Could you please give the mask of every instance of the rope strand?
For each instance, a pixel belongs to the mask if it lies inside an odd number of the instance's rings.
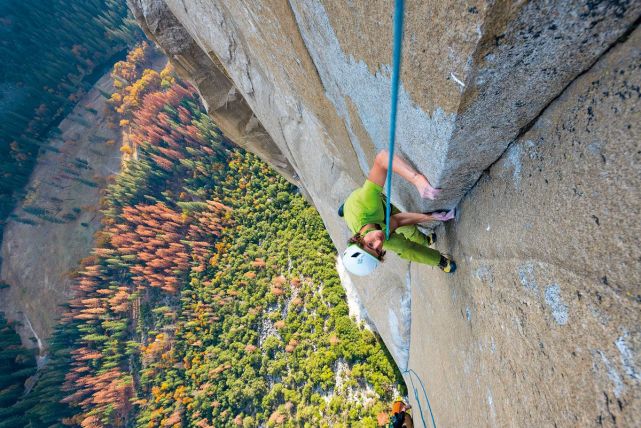
[[[431,418],[433,428],[436,428],[436,424],[428,396],[423,382],[416,372],[412,369],[407,369],[402,373],[409,374],[410,380],[411,385],[414,393],[416,402],[417,402],[419,407],[419,411],[424,428],[428,428],[427,427],[423,414],[422,407],[417,388],[414,385],[412,374],[416,377],[421,386],[428,408]]]
[[[389,222],[391,210],[391,190],[395,141],[398,93],[400,78],[401,56],[402,48],[403,30],[404,0],[395,0],[393,44],[393,68],[391,86],[390,130],[389,131],[389,154],[388,167],[386,179],[386,211],[385,215],[386,229],[386,239],[389,239],[390,230],[389,226]],[[412,387],[419,410],[424,428],[428,428],[423,415],[422,407],[417,388],[415,387],[412,375],[416,377],[421,386],[428,408],[431,418],[433,428],[436,428],[434,417],[424,384],[421,379],[415,371],[411,369],[406,369],[403,373],[409,375]]]
[[[391,86],[391,100],[390,121],[389,144],[389,157],[386,181],[386,189],[387,197],[385,218],[386,224],[386,240],[389,240],[390,230],[391,196],[391,189],[394,151],[395,145],[396,121],[397,114],[398,92],[400,77],[401,55],[403,34],[404,0],[395,0],[393,47],[393,68]]]

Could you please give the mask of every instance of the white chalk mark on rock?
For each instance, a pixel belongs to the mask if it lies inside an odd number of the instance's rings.
[[[601,350],[595,351],[598,353],[607,371],[608,377],[614,384],[614,395],[619,398],[624,389],[624,385],[622,380],[616,369]]]
[[[629,347],[626,339],[628,338],[628,332],[624,330],[624,334],[620,337],[619,337],[615,343],[618,350],[619,350],[621,362],[625,370],[627,375],[633,379],[637,380],[641,380],[641,375],[638,370],[634,362],[634,356],[633,352]]]
[[[519,271],[518,273],[521,284],[527,289],[534,292],[537,290],[537,285],[534,273],[534,267],[532,263],[525,263],[519,267]]]
[[[450,78],[453,80],[463,88],[465,88],[466,85],[451,72],[450,74]]]
[[[488,406],[490,410],[490,414],[493,422],[495,426],[496,424],[496,413],[493,401],[493,397],[490,389],[488,387],[487,392],[487,400]]]
[[[545,293],[545,301],[552,311],[552,315],[556,323],[560,325],[565,325],[568,321],[568,306],[563,301],[560,294],[560,288],[558,284],[551,284],[546,288]]]
[[[521,146],[517,144],[513,144],[508,150],[505,158],[508,168],[510,165],[513,171],[512,175],[515,188],[520,189],[522,164],[521,163],[522,150]]]

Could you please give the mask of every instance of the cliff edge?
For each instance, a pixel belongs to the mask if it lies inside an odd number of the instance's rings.
[[[391,201],[404,210],[430,210],[460,205],[462,215],[452,224],[437,227],[440,251],[453,254],[462,268],[451,277],[429,267],[410,265],[391,255],[374,278],[352,279],[363,304],[401,369],[412,368],[425,383],[437,423],[444,426],[577,425],[633,425],[641,412],[640,231],[634,215],[641,207],[639,192],[641,37],[638,29],[641,1],[456,2],[431,0],[407,4],[397,139],[399,153],[445,192],[437,202],[420,200],[412,188],[395,179]],[[387,145],[390,75],[392,4],[385,1],[290,0],[282,1],[127,0],[146,34],[163,48],[180,73],[198,88],[210,114],[231,140],[262,157],[302,190],[321,214],[339,252],[350,234],[335,210],[352,190],[363,183],[376,152]],[[427,417],[427,403],[419,387],[413,406]]]

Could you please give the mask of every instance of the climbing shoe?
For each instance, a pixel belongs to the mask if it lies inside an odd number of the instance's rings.
[[[452,260],[442,255],[441,256],[438,266],[440,269],[447,273],[454,273],[456,269],[456,263]]]
[[[437,237],[435,233],[433,232],[432,232],[427,235],[426,236],[427,240],[427,244],[428,246],[432,246],[437,240]]]

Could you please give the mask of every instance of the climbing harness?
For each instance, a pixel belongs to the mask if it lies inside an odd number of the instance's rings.
[[[401,55],[403,31],[404,0],[395,0],[393,40],[393,66],[391,86],[391,99],[390,122],[389,145],[389,157],[386,181],[386,191],[387,195],[385,219],[386,223],[386,240],[389,240],[390,228],[389,222],[391,210],[391,192],[392,172],[395,141],[396,122],[398,98],[398,92],[400,76]]]
[[[415,399],[419,407],[419,411],[424,428],[428,428],[427,427],[423,414],[422,407],[417,388],[414,386],[414,382],[412,376],[416,377],[422,389],[428,408],[431,418],[433,428],[436,428],[435,420],[432,411],[429,399],[427,394],[426,389],[421,379],[416,372],[412,369],[406,369],[402,374],[408,374],[410,378],[410,382],[414,393]]]

